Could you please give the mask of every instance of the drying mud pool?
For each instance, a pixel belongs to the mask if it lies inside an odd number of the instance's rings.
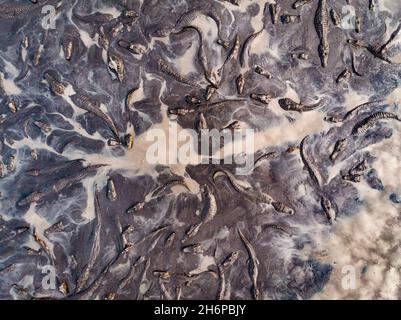
[[[393,0],[73,0],[0,0],[0,299],[401,299],[401,109],[401,3]],[[217,141],[217,151],[210,145],[203,149],[204,141]]]

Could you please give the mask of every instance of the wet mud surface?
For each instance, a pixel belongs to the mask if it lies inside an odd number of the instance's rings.
[[[254,1],[250,0],[228,1],[139,0],[107,1],[0,1],[0,299],[275,299],[400,298],[399,258],[401,197],[400,170],[401,135],[399,103],[401,99],[401,5],[394,1]],[[228,165],[222,156],[217,163],[149,163],[147,154],[152,143],[146,135],[156,129],[167,134],[172,126],[181,131],[207,129],[229,132],[245,129],[254,129],[253,170],[239,176],[238,161]],[[344,270],[354,270],[355,286],[344,287]],[[202,136],[192,146],[198,151]],[[170,144],[162,154],[175,148]],[[234,157],[244,160],[241,152]]]

